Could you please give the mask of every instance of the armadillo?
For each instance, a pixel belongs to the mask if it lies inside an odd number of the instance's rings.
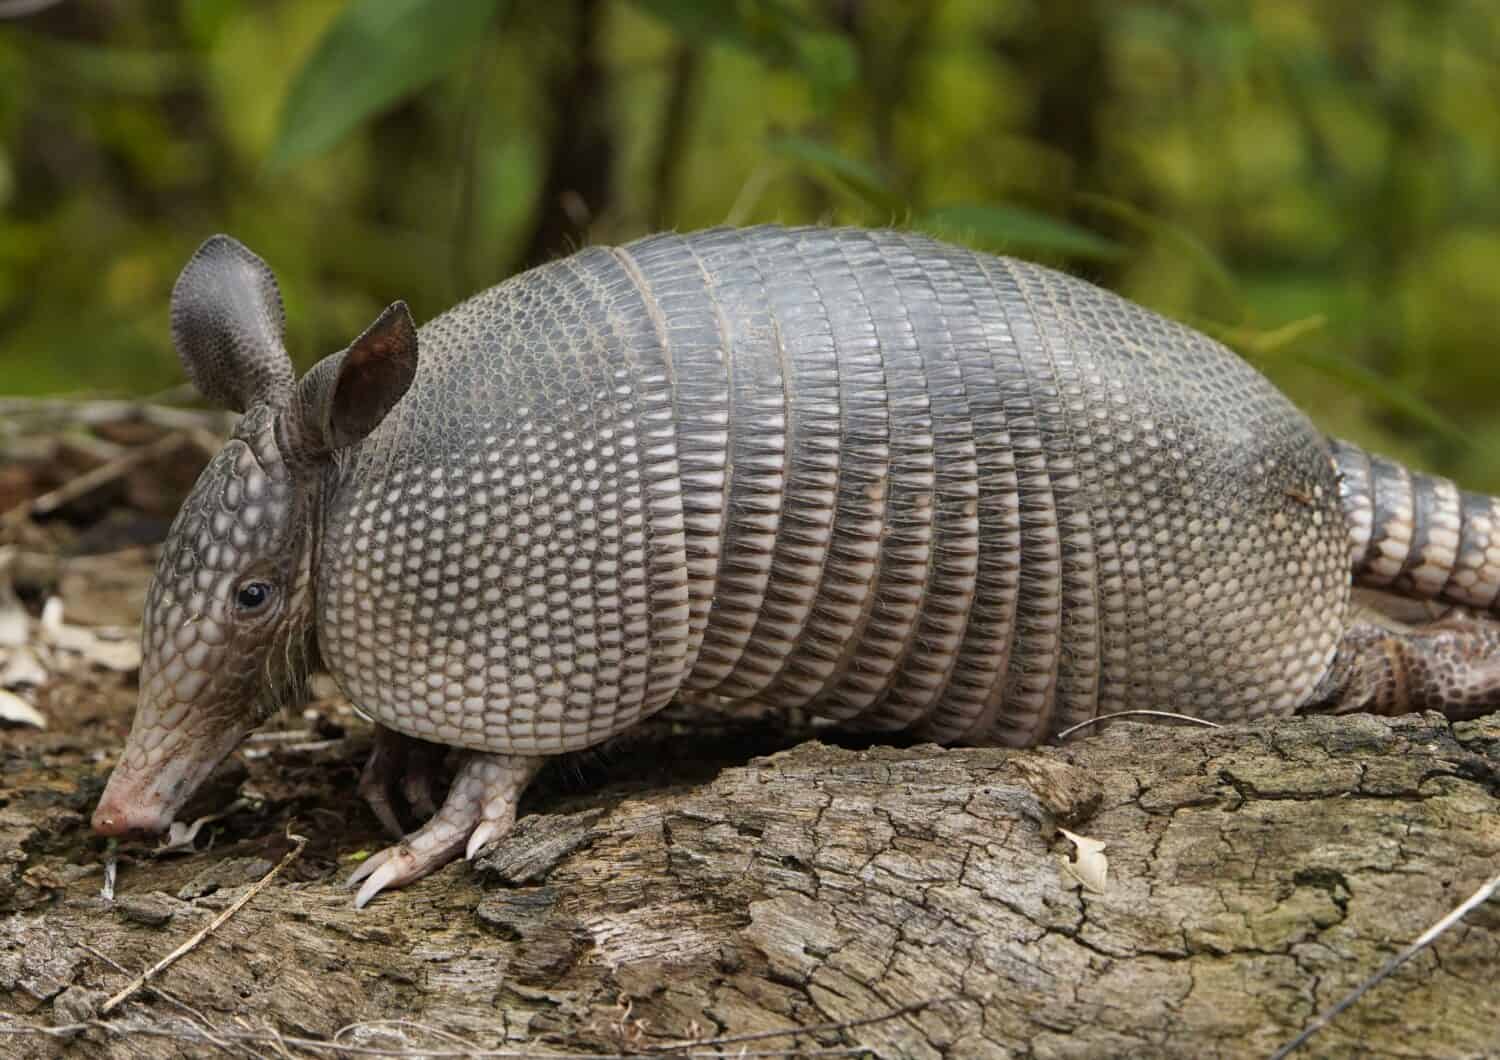
[[[383,822],[397,829],[391,785],[407,783],[431,817],[355,872],[358,905],[508,833],[522,793],[546,757],[599,744],[682,695],[801,709],[854,728],[953,743],[1029,746],[1108,713],[1161,707],[1223,722],[1303,711],[1442,709],[1455,718],[1486,712],[1500,700],[1500,640],[1483,618],[1500,597],[1500,503],[1326,437],[1258,372],[1222,345],[1075,277],[900,231],[766,227],[657,235],[619,247],[589,247],[482,292],[419,328],[398,301],[349,346],[296,377],[284,345],[281,294],[267,264],[233,239],[216,235],[191,256],[172,293],[171,333],[188,374],[205,397],[244,414],[181,508],[162,549],[145,610],[139,706],[127,744],[93,816],[98,832],[161,831],[217,763],[296,691],[315,657],[381,735],[360,787]],[[1350,603],[1355,583],[1456,605],[1430,627],[1388,628],[1365,621]],[[433,745],[462,751],[447,799],[435,810],[418,763]]]

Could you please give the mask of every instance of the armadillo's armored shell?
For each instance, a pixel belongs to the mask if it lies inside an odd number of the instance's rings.
[[[1227,719],[1303,704],[1332,659],[1347,600],[1349,547],[1327,443],[1264,379],[1223,347],[1094,287],[1051,271],[895,232],[767,228],[655,237],[615,250],[595,248],[533,271],[466,302],[421,329],[421,364],[410,394],[343,466],[329,503],[319,587],[319,634],[325,659],[361,708],[393,728],[440,742],[512,753],[551,753],[599,742],[684,689],[796,705],[877,728],[913,727],[935,738],[1027,743],[1105,710],[1166,705]]]

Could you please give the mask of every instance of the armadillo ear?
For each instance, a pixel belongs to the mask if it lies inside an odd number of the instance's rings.
[[[388,307],[345,351],[327,411],[326,436],[331,448],[339,449],[359,441],[375,429],[406,392],[415,377],[418,359],[418,339],[416,326],[404,301],[397,301]]]
[[[241,413],[258,403],[283,404],[290,394],[294,379],[294,369],[283,345],[284,313],[277,283],[267,264],[242,244],[226,235],[215,235],[202,244],[187,263],[174,286],[171,301],[171,329],[175,347],[190,379],[205,398]]]
[[[357,443],[375,429],[406,392],[415,377],[418,360],[418,332],[405,303],[398,301],[390,306],[344,351],[324,359],[305,375],[298,387],[297,397],[306,436],[317,440],[316,447],[329,452]]]

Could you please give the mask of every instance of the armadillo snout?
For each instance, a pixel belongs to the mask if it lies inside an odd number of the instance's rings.
[[[107,795],[96,808],[91,823],[95,833],[107,836],[122,836],[130,833],[139,832],[156,834],[165,831],[171,823],[171,816],[153,808],[125,803],[117,800],[113,800]]]

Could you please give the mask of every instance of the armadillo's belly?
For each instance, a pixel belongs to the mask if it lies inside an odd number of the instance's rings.
[[[1332,659],[1348,594],[1348,546],[1326,443],[1267,382],[1222,347],[1090,286],[1051,272],[891,232],[760,229],[653,238],[616,251],[594,249],[528,274],[457,308],[421,330],[421,367],[412,392],[331,486],[317,593],[323,659],[360,709],[400,731],[451,744],[515,753],[548,753],[595,744],[684,691],[800,706],[865,727],[911,730],[941,740],[1032,742],[1095,714],[1145,706],[1229,720],[1302,704]]]

